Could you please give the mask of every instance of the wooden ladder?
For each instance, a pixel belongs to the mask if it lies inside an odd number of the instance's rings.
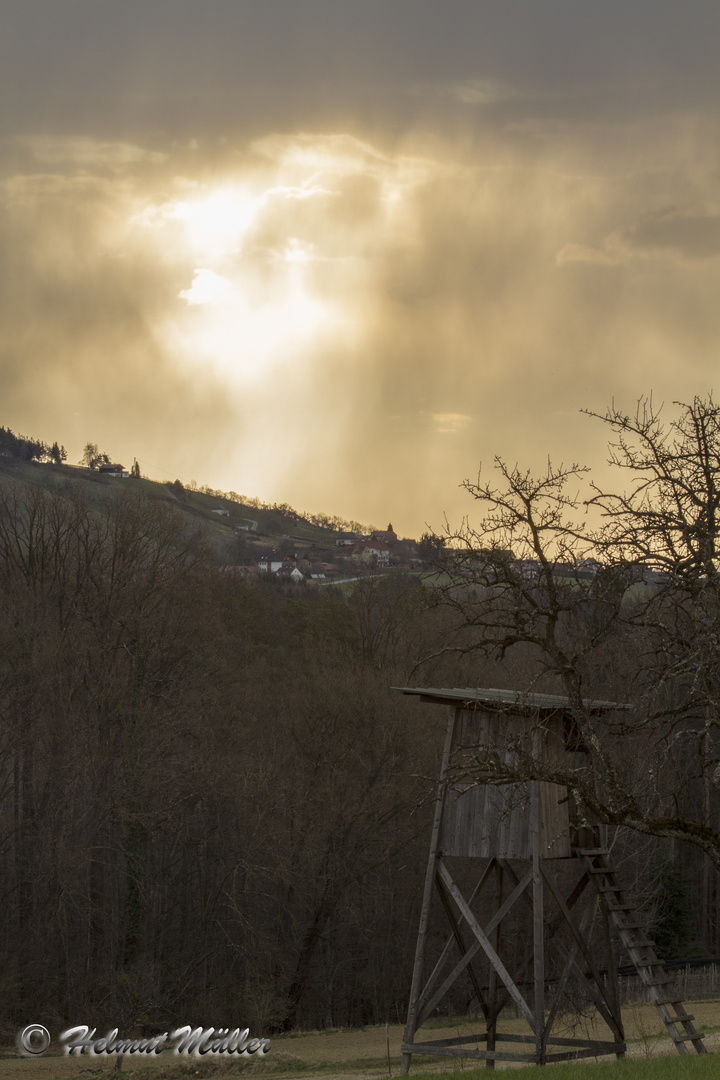
[[[634,914],[634,907],[625,901],[622,890],[617,881],[616,873],[607,862],[608,850],[600,848],[584,848],[577,851],[584,858],[586,868],[613,925],[630,957],[678,1052],[682,1054],[689,1053],[687,1044],[691,1043],[698,1054],[707,1053],[702,1034],[697,1032],[693,1024],[694,1017],[685,1011],[682,1000],[666,988],[673,980],[666,975],[653,943],[645,934],[643,924]]]

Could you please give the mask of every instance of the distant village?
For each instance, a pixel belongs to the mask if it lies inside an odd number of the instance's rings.
[[[375,530],[369,536],[354,532],[341,532],[335,540],[334,546],[315,545],[292,554],[282,554],[268,549],[254,564],[239,566],[223,566],[222,571],[250,577],[266,573],[296,583],[306,580],[316,581],[352,577],[361,571],[376,570],[381,571],[393,567],[408,569],[418,568],[422,563],[415,539],[399,538],[390,523],[386,530]],[[215,510],[219,514],[228,514],[223,510]]]
[[[298,514],[285,504],[270,506],[205,487],[185,487],[178,479],[171,483],[152,482],[170,498],[200,516],[217,515],[237,536],[247,536],[237,562],[220,564],[219,572],[252,580],[270,577],[291,584],[329,581],[340,582],[389,570],[447,572],[457,581],[464,577],[472,584],[506,581],[506,576],[531,582],[542,579],[543,567],[533,558],[519,558],[510,550],[445,546],[445,538],[428,534],[420,540],[399,537],[390,522],[385,530],[361,531],[359,523],[347,522],[359,531],[336,531],[341,522],[320,514],[313,518]],[[67,456],[64,447],[16,435],[9,429],[0,427],[0,460],[34,462],[47,465],[64,466]],[[237,520],[238,513],[261,510],[279,513],[286,521],[316,525],[327,534],[327,540],[311,542],[304,536],[280,535],[273,538],[280,548],[262,547],[269,533],[259,530],[258,522],[244,516]],[[100,453],[94,444],[86,445],[82,466],[71,466],[100,478],[142,479],[137,459],[129,469]],[[604,567],[590,556],[577,564],[556,560],[550,571],[556,578],[574,581],[593,579]],[[657,586],[667,579],[665,574],[643,564],[628,570],[631,585]],[[204,498],[217,505],[188,507],[187,497]]]

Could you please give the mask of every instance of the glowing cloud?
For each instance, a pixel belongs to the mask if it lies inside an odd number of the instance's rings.
[[[259,223],[267,212],[271,213],[275,201],[303,201],[319,195],[325,196],[333,193],[309,181],[305,185],[275,186],[254,194],[248,188],[237,185],[201,192],[192,200],[174,200],[158,204],[151,204],[133,218],[134,224],[153,230],[174,230],[177,242],[184,245],[194,252],[217,256],[238,252],[251,228]]]
[[[63,442],[77,458],[88,439],[104,443],[121,459],[143,456],[180,479],[195,476],[217,486],[334,511],[365,521],[404,514],[408,533],[459,509],[454,484],[494,453],[532,464],[538,454],[585,459],[594,434],[577,414],[582,405],[601,411],[613,395],[630,403],[649,388],[671,400],[712,384],[718,328],[716,276],[718,240],[715,142],[701,140],[697,167],[674,173],[676,139],[659,130],[644,141],[595,127],[534,120],[467,143],[417,138],[377,148],[350,135],[271,134],[246,148],[176,152],[164,165],[124,148],[62,145],[43,152],[68,154],[61,166],[0,177],[0,258],[6,286],[0,297],[0,361],[12,357],[6,423]],[[187,435],[173,440],[180,414]],[[61,412],[72,430],[52,426]],[[97,355],[109,357],[99,378]]]
[[[149,205],[133,219],[134,223],[152,230],[172,231],[177,243],[193,252],[217,256],[236,248],[254,221],[263,203],[263,197],[253,196],[241,188],[235,188],[214,190],[193,200],[173,201]]]
[[[435,425],[436,432],[440,434],[454,434],[466,427],[467,424],[472,421],[472,417],[463,414],[453,413],[432,413],[432,419]]]
[[[190,306],[218,303],[227,296],[230,285],[229,281],[208,268],[195,269],[193,282],[190,288],[182,291],[178,294],[179,298],[186,300]]]

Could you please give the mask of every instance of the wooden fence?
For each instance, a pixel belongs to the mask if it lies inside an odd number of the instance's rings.
[[[670,969],[665,972],[673,981],[667,987],[668,995],[675,992],[682,1001],[712,999],[720,997],[720,961],[701,966],[693,966],[689,963],[683,967]],[[619,975],[621,1005],[640,1003],[647,998],[647,991],[637,974]]]

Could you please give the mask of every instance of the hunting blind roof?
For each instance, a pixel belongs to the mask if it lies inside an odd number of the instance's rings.
[[[534,693],[526,693],[510,690],[490,688],[448,688],[392,687],[407,695],[419,696],[423,701],[448,704],[463,708],[474,708],[483,707],[489,710],[504,711],[526,714],[547,713],[561,711],[571,713],[572,709],[569,698],[564,696]],[[632,705],[603,700],[583,699],[583,706],[588,712],[593,713],[633,709]]]

